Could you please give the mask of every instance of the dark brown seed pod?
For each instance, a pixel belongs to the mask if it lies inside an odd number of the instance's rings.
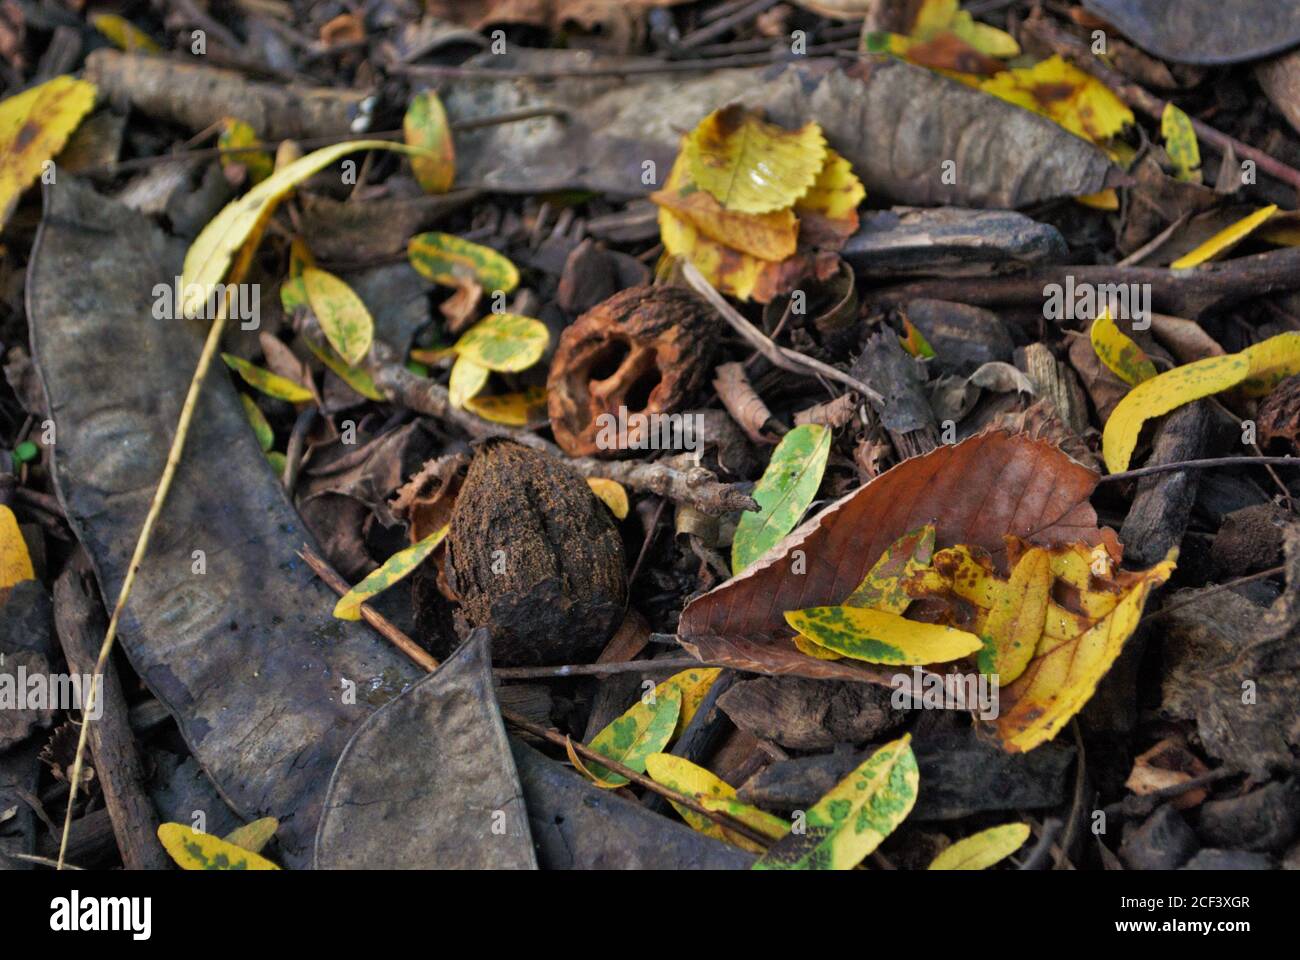
[[[580,316],[561,336],[548,376],[548,412],[557,443],[571,456],[617,457],[639,447],[634,431],[648,428],[644,419],[635,415],[665,414],[684,409],[710,378],[719,324],[707,305],[686,289],[664,285],[626,288]],[[627,445],[598,444],[602,413],[618,419],[620,406],[627,408]]]
[[[606,507],[594,496],[586,482],[558,460],[510,440],[493,438],[479,444],[452,514],[447,563],[448,579],[461,604],[460,614],[469,627],[486,626],[493,632],[493,661],[500,665],[549,665],[585,661],[596,655],[621,622],[628,599],[623,543]]]

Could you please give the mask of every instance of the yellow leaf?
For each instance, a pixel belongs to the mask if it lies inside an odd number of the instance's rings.
[[[1286,332],[1269,338],[1242,351],[1240,355],[1249,361],[1249,376],[1241,383],[1241,389],[1247,396],[1258,397],[1268,394],[1283,380],[1300,372],[1300,332]]]
[[[274,433],[267,419],[252,397],[245,393],[239,393],[247,418],[254,431],[263,452],[270,451],[274,443]]]
[[[268,395],[292,403],[311,402],[314,398],[311,391],[297,383],[231,354],[221,353],[222,358],[229,367],[237,372],[243,380],[251,386]]]
[[[661,697],[674,690],[680,695],[681,707],[677,724],[673,732],[673,737],[680,735],[691,721],[712,685],[720,675],[722,668],[692,668],[674,675],[658,684],[654,689],[654,697]]]
[[[1201,161],[1197,139],[1190,118],[1171,101],[1164,109],[1161,120],[1161,130],[1165,143],[1166,152],[1174,166],[1176,179],[1189,182],[1200,182],[1201,176],[1199,169]]]
[[[160,46],[147,34],[140,30],[122,16],[111,14],[98,14],[89,18],[94,27],[117,47],[128,52],[154,54],[162,52]]]
[[[571,738],[566,735],[565,739],[566,755],[576,770],[591,781],[597,788],[612,790],[625,786],[628,781],[622,776],[615,774],[609,774],[610,778],[617,777],[617,779],[608,779],[593,772],[578,754],[573,746]]]
[[[653,696],[641,699],[632,707],[602,730],[593,738],[588,746],[597,753],[638,773],[644,773],[647,756],[661,751],[673,736],[682,708],[682,695],[679,688],[660,683]],[[602,786],[621,786],[629,781],[621,775],[614,773],[597,763],[588,763],[582,768]]]
[[[1271,204],[1245,217],[1214,235],[1191,251],[1170,264],[1170,269],[1188,269],[1226,253],[1247,237],[1277,212],[1278,206]]]
[[[735,789],[708,770],[680,757],[664,753],[653,753],[646,758],[646,772],[655,782],[700,801],[702,806],[706,800],[734,800],[736,793]],[[670,800],[671,804],[687,824],[700,833],[760,854],[765,848],[743,836],[727,829],[696,811]],[[752,807],[746,808],[758,815],[764,826],[760,827],[750,822],[750,817],[742,815],[735,817],[763,832],[774,831],[773,820],[784,826],[786,833],[790,827],[778,818]],[[732,813],[730,809],[722,812]]]
[[[26,580],[35,580],[35,574],[28,549],[14,513],[8,506],[0,504],[0,591],[7,591],[19,582]]]
[[[372,572],[339,599],[333,611],[335,618],[353,621],[361,619],[361,605],[409,575],[437,548],[449,531],[449,526],[444,526],[417,543],[391,556],[379,568]]]
[[[1210,357],[1169,370],[1139,384],[1121,399],[1104,426],[1102,450],[1107,469],[1112,473],[1127,470],[1143,426],[1148,419],[1160,416],[1180,406],[1234,387],[1249,375],[1250,364],[1247,358],[1239,354]]]
[[[809,123],[797,130],[787,130],[764,121],[755,113],[739,105],[731,105],[709,115],[687,136],[683,151],[689,161],[690,180],[711,195],[728,210],[740,213],[761,214],[788,208],[812,186],[823,164],[826,152],[825,139],[817,123]]]
[[[45,170],[45,165],[62,149],[67,139],[94,105],[97,90],[93,84],[66,76],[59,76],[0,102],[0,228],[7,222],[22,193]]]
[[[427,194],[443,194],[452,188],[455,175],[455,154],[452,133],[443,105],[435,90],[426,90],[413,97],[404,118],[403,129],[405,143],[422,151],[411,158],[412,170],[418,183]]]
[[[649,198],[661,207],[668,209],[689,222],[703,235],[734,250],[768,261],[779,261],[793,254],[797,247],[798,225],[793,210],[788,208],[763,214],[745,214],[727,210],[709,194],[688,181],[676,189],[658,191]]]
[[[467,402],[483,389],[489,378],[491,371],[464,356],[458,356],[453,365],[448,386],[449,400],[454,408],[463,408]]]
[[[465,408],[485,419],[498,424],[523,427],[539,419],[545,419],[547,401],[545,388],[534,386],[523,392],[491,396],[475,396],[466,401]]]
[[[165,823],[158,826],[157,834],[162,846],[177,864],[186,870],[279,870],[278,866],[258,854],[211,835],[197,832],[185,825],[177,823]]]
[[[221,161],[223,165],[243,167],[247,171],[249,179],[252,184],[260,183],[274,172],[274,161],[270,153],[263,150],[253,151],[246,148],[262,146],[251,125],[232,117],[225,117],[222,122],[222,130],[218,139],[218,146],[222,150]]]
[[[1009,684],[1022,674],[1032,657],[1044,630],[1049,603],[1052,578],[1047,550],[1035,547],[1025,552],[1016,564],[1008,583],[1002,588],[986,619],[982,633],[984,646],[977,660],[981,672],[997,676],[1000,684]]]
[[[1156,369],[1143,350],[1115,324],[1107,306],[1091,325],[1090,338],[1095,352],[1104,365],[1126,383],[1133,386],[1156,376]]]
[[[1074,198],[1077,203],[1090,208],[1105,211],[1117,211],[1119,207],[1119,199],[1117,191],[1113,188],[1108,188],[1097,193],[1081,195]]]
[[[881,664],[918,665],[947,662],[959,659],[982,649],[980,638],[971,633],[948,626],[908,620],[898,615],[882,611],[848,606],[824,606],[786,612],[784,616],[791,627],[824,647],[850,658]]]
[[[508,313],[492,314],[480,321],[462,335],[454,346],[459,357],[467,358],[483,367],[495,372],[517,372],[525,370],[541,359],[549,342],[549,333],[546,326],[538,320]]]
[[[350,366],[356,366],[368,353],[372,345],[374,322],[370,313],[361,299],[346,282],[331,274],[313,267],[303,269],[302,278],[305,293],[323,333],[342,359]]]
[[[866,190],[847,159],[828,148],[825,162],[812,186],[795,204],[794,211],[802,218],[801,231],[806,236],[812,233],[821,241],[826,232],[842,242],[857,231],[859,223],[858,207],[866,197]]]
[[[187,251],[182,272],[183,306],[186,317],[199,316],[215,287],[225,276],[234,256],[254,233],[270,216],[281,199],[298,184],[347,154],[364,150],[392,150],[409,154],[415,151],[403,144],[377,140],[342,142],[314,151],[276,171],[242,197],[226,205],[200,233]]]
[[[486,290],[510,293],[519,284],[518,270],[510,260],[491,248],[465,240],[450,234],[435,232],[427,232],[412,237],[407,248],[408,259],[414,269],[431,281],[445,286],[456,287],[460,280],[471,279]]]
[[[957,842],[940,853],[929,866],[928,870],[982,870],[994,865],[1019,849],[1029,837],[1031,830],[1027,824],[1012,823],[989,828]]]
[[[375,401],[382,402],[387,399],[377,387],[368,373],[358,367],[352,367],[343,362],[323,340],[318,337],[304,333],[301,338],[310,351],[330,370],[360,395]]]
[[[273,817],[265,817],[243,825],[226,835],[225,842],[236,846],[253,853],[259,853],[273,837],[279,826],[278,820]]]
[[[629,503],[626,491],[622,485],[616,481],[611,479],[595,477],[588,477],[587,482],[592,491],[610,510],[616,518],[620,520],[625,519],[629,511]]]
[[[982,81],[980,89],[1023,108],[1047,117],[1075,135],[1098,144],[1104,143],[1120,131],[1125,125],[1134,123],[1134,117],[1130,109],[1101,82],[1056,55],[1029,68],[1008,70]]]
[[[788,821],[731,797],[706,797],[699,798],[700,804],[708,810],[726,814],[733,819],[740,821],[767,838],[775,841],[783,838],[790,832],[791,826]],[[722,831],[729,841],[758,853],[761,848],[751,841],[742,843],[743,838],[738,836],[735,832],[724,827]]]

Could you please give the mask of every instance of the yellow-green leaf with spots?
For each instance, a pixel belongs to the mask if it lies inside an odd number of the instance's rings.
[[[1048,552],[1041,547],[1031,547],[1018,559],[1007,584],[999,584],[996,599],[990,609],[981,634],[983,646],[976,661],[982,673],[996,676],[1002,685],[1010,684],[1024,672],[1034,653],[1043,634],[1050,601],[1053,578]]]
[[[427,90],[413,96],[402,125],[406,144],[424,151],[411,157],[412,170],[418,183],[427,194],[443,194],[452,188],[455,175],[455,154],[452,133],[443,105],[435,91]]]
[[[1272,217],[1277,211],[1278,207],[1274,204],[1262,208],[1236,222],[1214,235],[1191,251],[1170,264],[1170,269],[1185,269],[1197,266],[1229,251]]]
[[[463,408],[469,400],[481,391],[488,381],[491,371],[463,355],[456,358],[451,371],[448,387],[449,401],[457,409]]]
[[[832,440],[832,431],[819,424],[803,424],[788,432],[775,449],[768,465],[752,493],[760,508],[759,512],[743,512],[733,538],[731,559],[733,574],[739,574],[793,530],[816,495],[824,473]]]
[[[251,397],[244,393],[240,393],[240,398],[245,410],[247,418],[254,431],[263,452],[270,451],[274,443],[274,433],[264,414]]]
[[[1269,393],[1283,380],[1300,372],[1300,332],[1286,332],[1269,338],[1242,351],[1241,355],[1248,360],[1250,367],[1249,374],[1240,386],[1247,396],[1260,397]]]
[[[308,267],[303,270],[302,279],[306,296],[325,336],[343,360],[350,366],[357,366],[370,350],[373,338],[374,321],[362,300],[348,284],[334,275],[314,267]]]
[[[982,648],[979,636],[950,626],[908,620],[896,614],[866,608],[838,605],[808,608],[784,613],[787,623],[799,633],[820,645],[843,656],[872,663],[899,665],[918,665],[948,662],[967,656]]]
[[[638,773],[645,772],[647,756],[662,751],[671,738],[681,711],[682,699],[680,691],[675,687],[669,687],[662,692],[640,700],[631,708],[598,733],[588,745],[593,751]],[[607,769],[598,763],[588,762],[585,766],[588,773],[602,785],[621,786],[628,782],[626,778]]]
[[[313,400],[313,393],[298,383],[259,367],[244,359],[227,353],[221,353],[222,358],[229,367],[237,372],[246,383],[269,396],[292,403],[308,402]]]
[[[454,346],[458,357],[467,359],[489,370],[499,372],[518,372],[529,368],[542,357],[549,342],[549,333],[545,325],[538,320],[514,314],[492,314],[480,321],[462,335]]]
[[[359,367],[352,367],[343,362],[323,340],[306,332],[302,336],[303,341],[312,354],[337,376],[360,395],[378,402],[387,400],[367,372]]]
[[[164,849],[181,868],[187,870],[279,870],[278,866],[258,854],[212,835],[197,832],[185,825],[177,823],[165,823],[158,826],[157,835]]]
[[[1091,342],[1095,352],[1104,365],[1131,387],[1158,375],[1154,365],[1142,349],[1115,324],[1108,307],[1093,322],[1090,333]]]
[[[339,599],[333,611],[334,616],[341,619],[353,621],[361,619],[361,605],[409,575],[438,547],[449,531],[450,526],[446,525],[411,546],[396,553]]]
[[[851,870],[877,848],[909,814],[916,802],[919,777],[917,762],[910,746],[910,734],[883,746],[807,811],[803,832],[790,834],[776,843],[754,865],[753,870]]]
[[[408,242],[408,259],[415,270],[433,282],[447,286],[456,287],[459,280],[474,280],[486,291],[509,293],[519,284],[518,270],[511,261],[493,249],[445,233],[428,232],[416,235]]]
[[[1030,834],[1030,826],[1022,823],[1012,823],[989,828],[955,843],[939,854],[929,866],[928,870],[984,870],[1009,856],[1022,846]]]
[[[1176,180],[1200,183],[1201,177],[1199,168],[1201,163],[1197,138],[1190,119],[1186,113],[1171,102],[1166,104],[1161,119],[1161,132],[1165,142],[1165,150],[1174,166]]]
[[[245,122],[233,117],[227,117],[222,120],[222,130],[218,139],[218,146],[221,151],[221,162],[224,167],[242,167],[247,173],[251,184],[257,184],[268,178],[274,171],[274,159],[268,151],[250,149],[263,146],[253,128]]]
[[[737,801],[735,789],[710,771],[684,758],[665,753],[653,753],[646,758],[646,772],[656,782],[693,798],[712,809],[712,802],[722,802],[726,813],[775,840],[788,833],[789,824],[778,817]],[[670,801],[674,808],[688,825],[700,833],[760,854],[765,848],[741,834],[725,828],[713,820],[683,805]]]
[[[225,842],[232,844],[254,853],[260,853],[279,828],[279,821],[273,817],[265,817],[243,825],[226,835]]]
[[[1180,406],[1234,387],[1250,374],[1250,360],[1240,353],[1206,358],[1169,370],[1139,384],[1121,399],[1104,426],[1102,449],[1107,468],[1112,473],[1127,470],[1143,426],[1148,419],[1160,416]]]
[[[709,690],[721,674],[721,668],[692,668],[674,675],[658,684],[654,689],[655,698],[664,696],[669,690],[675,690],[680,694],[681,704],[677,725],[674,730],[674,736],[680,735],[690,723]]]

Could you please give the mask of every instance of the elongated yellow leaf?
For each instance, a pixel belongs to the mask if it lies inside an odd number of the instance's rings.
[[[463,408],[469,400],[481,391],[488,381],[491,371],[465,356],[458,356],[453,365],[448,384],[449,400],[453,407]]]
[[[1245,356],[1235,354],[1206,358],[1165,372],[1139,384],[1123,397],[1106,422],[1103,433],[1103,457],[1109,471],[1119,472],[1127,470],[1144,423],[1149,419],[1160,416],[1180,406],[1234,387],[1250,374],[1250,362]]]
[[[387,399],[377,387],[369,374],[359,367],[352,367],[343,362],[324,341],[317,336],[313,336],[304,332],[302,338],[309,351],[337,376],[360,395],[375,401],[381,402]],[[293,282],[301,283],[301,279]]]
[[[414,95],[403,120],[404,138],[407,144],[423,151],[411,157],[412,170],[422,189],[428,194],[443,194],[452,188],[455,175],[455,154],[452,133],[443,105],[435,91],[427,90]]]
[[[982,673],[996,676],[1001,685],[1009,684],[1022,674],[1032,657],[1043,633],[1050,600],[1052,577],[1048,552],[1042,548],[1032,547],[1022,555],[1013,570],[1008,584],[1001,590],[987,617],[982,634],[984,645],[977,662]]]
[[[279,822],[275,817],[265,817],[240,826],[224,837],[225,842],[236,846],[253,853],[260,853],[278,830]]]
[[[1201,161],[1197,139],[1190,117],[1170,101],[1165,107],[1161,119],[1161,130],[1165,143],[1166,152],[1174,166],[1176,179],[1191,182],[1200,182],[1201,176],[1199,170]]]
[[[454,346],[458,357],[467,359],[489,370],[499,372],[518,372],[527,369],[541,359],[549,342],[549,332],[542,321],[514,314],[492,314],[480,321],[462,335]]]
[[[35,574],[28,549],[14,513],[8,506],[0,504],[0,591],[7,591],[19,582],[26,580],[35,580]]]
[[[309,304],[329,342],[348,365],[355,366],[366,356],[372,346],[374,322],[370,313],[361,299],[347,283],[332,274],[314,267],[303,269],[302,280]]]
[[[1245,217],[1214,235],[1191,251],[1170,264],[1171,269],[1188,269],[1210,260],[1229,251],[1272,217],[1278,209],[1276,205],[1269,205]]]
[[[278,866],[258,854],[211,835],[197,832],[185,825],[177,823],[163,823],[157,829],[158,838],[167,852],[183,870],[279,870]]]
[[[664,753],[653,753],[646,758],[646,772],[656,782],[694,798],[706,806],[706,801],[734,801],[735,807],[728,805],[722,811],[768,835],[777,840],[789,830],[789,825],[779,818],[753,807],[735,801],[736,790],[708,770],[680,757]],[[726,828],[705,816],[674,801],[669,802],[689,826],[701,833],[756,853],[761,853],[765,848],[744,836]]]
[[[268,178],[274,171],[274,161],[270,153],[264,150],[251,150],[247,148],[260,147],[261,143],[252,127],[244,121],[231,117],[225,117],[222,122],[222,130],[218,139],[218,146],[222,150],[221,159],[224,166],[237,166],[246,169],[250,184],[257,184]]]
[[[658,684],[654,690],[654,697],[662,697],[673,689],[680,695],[681,704],[677,724],[673,732],[673,737],[679,736],[694,717],[710,688],[721,674],[721,668],[692,668],[676,674]]]
[[[1142,349],[1115,324],[1108,306],[1093,322],[1090,332],[1091,343],[1098,357],[1106,367],[1132,387],[1155,376],[1157,372],[1153,364]]]
[[[957,842],[940,853],[929,866],[928,870],[984,870],[1009,856],[1022,846],[1032,832],[1027,824],[1012,823],[989,828]]]
[[[597,753],[638,773],[644,773],[647,756],[661,751],[672,736],[682,709],[682,697],[679,688],[670,686],[661,691],[657,687],[654,696],[640,700],[631,708],[598,733],[588,746]],[[621,786],[628,782],[627,778],[615,773],[596,763],[588,762],[584,768],[601,786]]]
[[[151,54],[161,53],[159,45],[149,36],[123,17],[115,14],[97,14],[89,18],[94,27],[117,47],[128,52]]]
[[[1289,332],[1276,335],[1246,349],[1239,354],[1248,360],[1250,367],[1249,375],[1241,384],[1242,391],[1248,396],[1257,397],[1267,395],[1283,380],[1300,372],[1300,332]]]
[[[97,91],[93,84],[66,76],[59,76],[0,102],[0,228],[7,222],[22,193],[44,171],[46,162],[52,160],[84,117],[93,107]]]
[[[535,386],[521,393],[513,393],[490,396],[478,395],[467,400],[464,407],[485,419],[495,423],[513,426],[525,426],[537,420],[546,418],[546,392],[543,387]]]
[[[593,492],[610,510],[616,518],[620,520],[625,519],[629,511],[629,503],[626,490],[621,484],[612,479],[596,477],[589,477],[586,481]]]
[[[239,357],[222,352],[222,358],[229,367],[237,372],[245,382],[267,395],[292,403],[308,402],[314,399],[311,391],[293,381],[251,363]]]
[[[488,291],[510,293],[519,283],[518,270],[510,260],[491,248],[465,240],[450,234],[433,232],[415,235],[408,243],[408,259],[414,269],[431,281],[446,286],[457,287],[460,280],[471,279]]]
[[[437,548],[449,531],[449,526],[444,526],[412,546],[396,553],[339,599],[332,614],[339,619],[354,621],[361,619],[361,605],[409,575]]]
[[[744,803],[733,797],[706,797],[699,798],[700,805],[711,811],[723,813],[745,824],[770,840],[780,840],[790,832],[791,824],[782,818],[750,805]],[[742,838],[736,832],[724,827],[722,832],[729,841],[756,851],[762,849],[754,842],[738,843]]]
[[[772,846],[754,865],[753,870],[851,870],[874,850],[909,814],[916,802],[919,776],[916,760],[910,745],[910,734],[883,746],[807,811],[803,833],[792,832]]]
[[[239,395],[249,422],[252,427],[261,447],[264,452],[271,450],[274,443],[274,433],[265,416],[252,397],[242,391]]]
[[[981,650],[981,639],[974,634],[948,626],[908,620],[898,615],[882,611],[850,606],[824,606],[785,612],[785,620],[799,633],[812,639],[822,646],[850,658],[878,664],[920,665],[953,661]]]
[[[200,233],[187,251],[182,272],[182,302],[185,315],[191,317],[198,315],[216,287],[224,278],[236,253],[288,192],[311,176],[350,153],[366,150],[392,150],[409,154],[417,151],[403,144],[378,140],[363,140],[338,143],[312,152],[278,170],[243,196],[224,207]]]
[[[815,122],[796,130],[787,130],[764,121],[755,113],[739,105],[732,105],[716,111],[701,121],[687,137],[684,149],[689,161],[691,180],[711,195],[728,210],[740,213],[761,214],[788,208],[811,187],[824,162],[827,147],[821,129]]]

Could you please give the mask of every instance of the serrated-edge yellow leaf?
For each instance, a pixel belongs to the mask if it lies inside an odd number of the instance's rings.
[[[624,487],[616,481],[611,479],[598,477],[588,477],[587,482],[592,491],[610,510],[616,518],[620,520],[625,519],[629,511],[629,503],[627,493]]]
[[[57,76],[46,82],[0,102],[0,228],[7,222],[24,190],[42,173],[45,164],[58,153],[86,114],[93,108],[97,92],[94,84],[67,76]]]
[[[1090,340],[1095,352],[1102,363],[1129,386],[1134,386],[1158,375],[1155,367],[1140,346],[1121,330],[1112,317],[1108,306],[1093,322],[1090,332]]]
[[[231,369],[235,370],[246,383],[269,396],[292,403],[308,402],[314,399],[311,391],[289,379],[257,366],[242,358],[226,353],[221,353],[222,359]]]
[[[1237,221],[1214,235],[1188,253],[1169,264],[1171,269],[1190,269],[1223,254],[1233,248],[1274,215],[1278,209],[1277,205],[1270,204]]]
[[[35,579],[35,574],[28,549],[15,515],[9,506],[0,504],[0,590],[8,590],[21,581]]]
[[[501,313],[487,316],[461,335],[454,348],[459,358],[466,358],[489,370],[497,372],[519,372],[527,369],[541,359],[549,343],[549,330],[541,321],[515,314]]]
[[[449,532],[449,525],[445,525],[417,543],[391,556],[378,568],[353,587],[339,599],[333,611],[335,618],[352,621],[361,620],[361,606],[372,598],[406,577],[416,569],[438,546]]]
[[[1109,471],[1115,473],[1127,470],[1143,426],[1148,419],[1160,416],[1180,406],[1234,387],[1250,374],[1250,361],[1240,354],[1206,358],[1169,370],[1139,384],[1121,399],[1106,423],[1103,432],[1103,458]]]
[[[185,317],[194,317],[201,313],[217,285],[225,278],[234,256],[285,195],[303,181],[347,154],[365,150],[391,150],[410,154],[415,151],[407,145],[381,140],[363,140],[338,143],[312,152],[278,170],[243,196],[229,203],[204,228],[187,251],[182,271],[182,304]]]
[[[847,657],[872,663],[896,665],[920,665],[953,661],[977,652],[983,647],[980,638],[972,633],[949,626],[909,620],[896,614],[866,608],[839,605],[808,608],[785,612],[785,619],[792,628],[826,648]]]
[[[826,145],[820,126],[811,122],[796,130],[788,130],[762,120],[757,114],[739,105],[731,105],[709,114],[688,134],[684,148],[690,167],[691,180],[714,197],[727,210],[740,213],[761,214],[788,208],[811,187],[824,162]]]
[[[346,282],[334,275],[314,267],[305,267],[301,277],[303,286],[313,313],[328,341],[349,366],[356,366],[370,350],[373,339],[374,321],[363,301]]]
[[[491,371],[465,356],[457,356],[452,368],[448,385],[449,402],[457,409],[465,407],[466,403],[483,389],[489,378]]]
[[[938,855],[929,865],[928,870],[983,870],[996,864],[1019,849],[1029,837],[1032,829],[1025,823],[1010,823],[989,828],[954,843]]]
[[[235,845],[213,835],[196,832],[188,826],[177,823],[165,823],[158,826],[157,835],[164,849],[183,870],[280,870],[278,866],[258,854]]]

